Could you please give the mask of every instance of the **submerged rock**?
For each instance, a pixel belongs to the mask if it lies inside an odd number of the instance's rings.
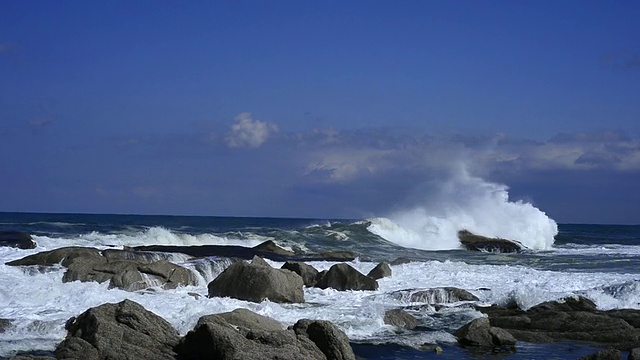
[[[22,266],[39,265],[50,266],[60,264],[66,267],[73,263],[76,258],[90,258],[94,261],[106,262],[105,258],[100,255],[100,250],[94,248],[80,247],[66,247],[48,251],[41,252],[27,256],[23,258],[6,263],[6,265],[15,266]]]
[[[260,302],[266,299],[274,302],[287,303],[300,303],[304,302],[303,288],[304,284],[302,278],[297,274],[289,270],[277,269],[258,263],[248,263],[241,261],[231,265],[217,277],[208,284],[208,291],[209,297],[230,297],[255,302]]]
[[[407,302],[416,302],[425,303],[431,305],[453,303],[463,301],[480,301],[477,297],[468,291],[463,289],[452,287],[438,287],[440,288],[422,289],[409,289],[392,292],[390,295],[395,299]]]
[[[404,310],[402,309],[393,309],[385,312],[383,320],[385,324],[391,325],[399,328],[406,329],[410,330],[415,328],[420,325],[420,322],[413,316]]]
[[[22,249],[31,249],[36,248],[36,244],[33,240],[30,234],[22,232],[14,231],[0,231],[0,246],[7,247],[12,247]]]
[[[377,281],[364,275],[346,263],[340,263],[332,266],[317,282],[316,287],[323,289],[330,287],[340,291],[349,290],[377,290],[378,286]]]
[[[377,266],[372,269],[367,275],[369,277],[376,280],[381,278],[388,277],[392,275],[392,271],[388,263],[384,262],[380,262]]]
[[[318,278],[319,272],[312,266],[302,262],[292,261],[288,261],[280,268],[292,271],[296,273],[302,277],[305,286],[312,287],[316,285]]]
[[[474,234],[465,229],[458,232],[458,237],[463,247],[467,249],[467,250],[508,253],[518,252],[522,251],[523,247],[522,245],[514,241],[498,238],[491,238]]]
[[[67,327],[68,333],[67,337],[56,349],[55,354],[57,359],[161,359],[174,360],[176,355],[174,348],[180,341],[177,331],[165,320],[136,303],[128,299],[116,304],[104,304],[86,311],[73,320],[69,322]]]

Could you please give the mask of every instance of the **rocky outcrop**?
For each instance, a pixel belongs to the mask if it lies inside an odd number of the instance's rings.
[[[499,347],[513,347],[516,343],[516,339],[506,330],[496,327],[491,326],[489,319],[484,317],[482,318],[477,318],[463,326],[455,332],[459,343],[464,346],[469,346],[490,348]]]
[[[317,282],[316,286],[323,289],[330,288],[343,291],[346,290],[377,290],[378,286],[377,281],[362,274],[352,267],[345,263],[340,263],[332,266]]]
[[[57,346],[55,353],[57,359],[159,359],[174,360],[176,355],[174,348],[180,341],[178,334],[167,321],[145,309],[140,305],[128,299],[116,304],[106,304],[87,310],[76,318],[69,321],[67,325],[68,334],[66,339]]]
[[[304,319],[298,321],[293,327],[293,331],[300,337],[305,337],[309,339],[320,349],[327,359],[346,360],[355,360],[355,356],[351,347],[347,335],[330,322],[323,320],[312,320]]]
[[[255,302],[260,302],[266,299],[274,302],[285,303],[304,303],[303,284],[302,277],[292,271],[281,269],[275,269],[270,266],[265,266],[260,262],[247,263],[242,260],[231,265],[212,281],[208,285],[208,293],[209,297],[230,297]]]
[[[392,275],[392,271],[388,263],[384,262],[380,262],[377,266],[372,269],[367,275],[369,277],[376,280],[381,278],[388,277]]]
[[[242,333],[245,334],[251,331],[278,331],[286,329],[281,323],[271,318],[260,315],[243,308],[239,308],[230,312],[207,315],[200,318],[196,326],[206,323],[227,323],[233,326]]]
[[[410,330],[415,328],[420,325],[420,322],[413,316],[404,310],[402,309],[393,309],[385,312],[383,320],[385,324],[391,325],[402,329],[406,329]]]
[[[627,310],[598,311],[594,303],[583,297],[571,297],[558,301],[546,302],[535,306],[527,310],[523,310],[496,306],[486,307],[477,307],[478,311],[488,314],[491,325],[506,329],[519,340],[531,342],[548,342],[554,340],[574,340],[607,343],[614,347],[625,351],[637,347],[640,342],[640,330],[638,321],[640,317],[640,310],[625,309]]]
[[[522,245],[514,241],[498,238],[491,238],[474,234],[466,230],[462,230],[458,232],[458,237],[463,247],[468,250],[477,251],[493,252],[510,253],[522,251],[523,247]]]
[[[312,287],[316,285],[318,278],[319,272],[312,266],[302,262],[292,261],[288,261],[280,268],[292,271],[301,276],[303,280],[305,286]]]
[[[99,261],[106,262],[106,259],[102,257],[99,250],[94,248],[80,247],[66,247],[48,251],[40,252],[23,258],[6,263],[6,265],[15,266],[28,266],[33,265],[50,266],[60,264],[66,267],[73,263],[75,259],[80,258],[86,259],[90,258],[93,261]]]
[[[0,231],[0,247],[12,247],[22,249],[31,249],[36,248],[36,244],[33,240],[30,234],[22,232],[14,231]]]

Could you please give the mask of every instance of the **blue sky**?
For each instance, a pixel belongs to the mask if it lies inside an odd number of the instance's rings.
[[[98,2],[4,1],[0,7],[0,211],[69,212],[361,218],[382,215],[397,208],[429,201],[428,188],[451,180],[461,165],[473,176],[510,186],[511,199],[530,201],[559,222],[640,223],[640,3],[631,1],[334,1]]]

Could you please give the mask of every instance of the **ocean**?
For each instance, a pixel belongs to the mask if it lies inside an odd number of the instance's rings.
[[[472,319],[483,315],[469,307],[450,305],[442,307],[411,303],[402,295],[402,290],[453,287],[469,290],[485,304],[516,304],[524,310],[545,301],[561,299],[570,295],[582,295],[594,301],[599,309],[640,308],[640,226],[573,224],[557,224],[540,212],[532,212],[528,204],[515,203],[515,215],[494,219],[491,224],[474,224],[459,218],[434,218],[417,211],[384,218],[343,220],[335,219],[242,218],[228,217],[0,213],[0,230],[12,230],[30,233],[38,248],[26,250],[0,246],[0,319],[9,319],[12,323],[0,336],[0,358],[7,358],[20,351],[52,351],[65,336],[64,324],[71,317],[100,304],[130,299],[168,320],[181,334],[186,334],[202,315],[229,311],[242,307],[291,325],[302,318],[331,320],[350,337],[356,355],[365,359],[475,359],[490,358],[519,359],[572,359],[597,351],[594,344],[575,342],[557,342],[548,344],[518,343],[515,352],[493,354],[479,353],[457,346],[454,331]],[[195,246],[208,244],[254,246],[270,239],[285,248],[313,252],[345,250],[358,256],[348,263],[366,275],[378,262],[404,257],[413,261],[392,266],[392,276],[378,280],[378,291],[337,291],[332,289],[304,288],[304,304],[253,303],[227,298],[207,298],[207,284],[230,263],[221,258],[205,269],[196,260],[175,254],[169,260],[191,269],[199,280],[197,285],[168,290],[156,288],[135,292],[107,288],[107,283],[81,282],[62,283],[64,268],[12,267],[4,263],[41,251],[70,246],[96,247],[101,249],[143,245],[168,245]],[[463,250],[454,235],[462,227],[489,237],[498,236],[519,241],[527,249],[520,253],[494,253]],[[420,331],[398,332],[383,323],[384,311],[400,307],[406,308],[421,321]],[[328,269],[334,262],[313,260],[309,264],[320,270]],[[435,344],[443,348],[442,354],[437,355],[431,350]],[[280,267],[283,263],[267,260],[273,267]]]

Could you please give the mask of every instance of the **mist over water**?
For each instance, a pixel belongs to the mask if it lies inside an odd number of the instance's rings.
[[[466,229],[476,234],[488,237],[498,237],[519,242],[529,249],[543,250],[551,248],[558,230],[556,222],[530,203],[522,201],[510,201],[507,185],[489,182],[479,177],[471,176],[463,167],[446,181],[431,184],[425,191],[424,200],[421,204],[391,213],[385,218],[371,219],[370,231],[401,246],[427,250],[457,249],[460,245],[457,234],[461,230]]]

